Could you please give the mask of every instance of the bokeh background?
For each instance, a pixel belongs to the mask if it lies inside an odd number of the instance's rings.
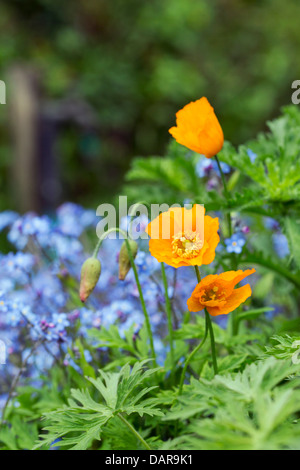
[[[300,77],[299,51],[300,47],[299,23],[300,5],[298,0],[158,0],[63,0],[2,0],[0,6],[0,78],[7,84],[7,105],[0,105],[0,210],[13,209],[20,211],[50,212],[62,202],[69,200],[91,207],[112,200],[122,186],[123,177],[134,155],[162,155],[169,140],[168,128],[174,124],[176,111],[188,102],[204,95],[211,101],[222,124],[226,139],[238,144],[264,130],[265,121],[279,114],[279,108],[291,102],[291,83]]]

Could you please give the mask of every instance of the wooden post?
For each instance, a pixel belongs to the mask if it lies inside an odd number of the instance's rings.
[[[29,67],[22,65],[16,65],[9,70],[7,83],[9,83],[9,97],[10,129],[11,127],[13,153],[12,158],[12,191],[16,201],[18,210],[22,213],[28,211],[39,211],[40,207],[38,196],[38,167],[37,163],[38,155],[38,124],[40,112],[40,102],[39,79],[36,73]]]

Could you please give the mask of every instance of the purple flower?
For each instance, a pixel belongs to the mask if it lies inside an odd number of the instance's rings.
[[[249,226],[245,225],[246,226],[242,226],[241,231],[243,234],[247,234],[251,231],[250,230]]]
[[[270,230],[275,231],[280,230],[280,226],[279,222],[274,219],[270,217],[264,217],[263,219],[265,227]]]

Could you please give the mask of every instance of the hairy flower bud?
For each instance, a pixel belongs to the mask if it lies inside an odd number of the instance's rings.
[[[125,241],[124,241],[121,247],[121,249],[119,255],[119,278],[120,280],[124,280],[131,267],[131,265],[128,251],[127,246]],[[133,257],[134,258],[135,258],[138,250],[138,246],[136,242],[133,240],[128,240],[128,242],[130,246]]]
[[[83,263],[81,271],[80,292],[80,298],[82,302],[85,302],[90,295],[94,289],[99,279],[101,271],[101,265],[100,261],[96,258],[90,257]]]

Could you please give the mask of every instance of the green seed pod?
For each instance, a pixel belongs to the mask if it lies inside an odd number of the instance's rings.
[[[124,241],[121,247],[121,249],[119,255],[119,278],[120,280],[124,280],[131,267],[131,265],[128,251],[127,246],[125,241]],[[128,240],[131,250],[133,256],[133,260],[135,258],[138,251],[138,247],[137,243],[133,240]]]
[[[94,289],[99,279],[101,272],[101,265],[100,261],[96,258],[90,257],[83,263],[81,271],[80,292],[80,298],[82,302],[85,302],[90,295]]]

